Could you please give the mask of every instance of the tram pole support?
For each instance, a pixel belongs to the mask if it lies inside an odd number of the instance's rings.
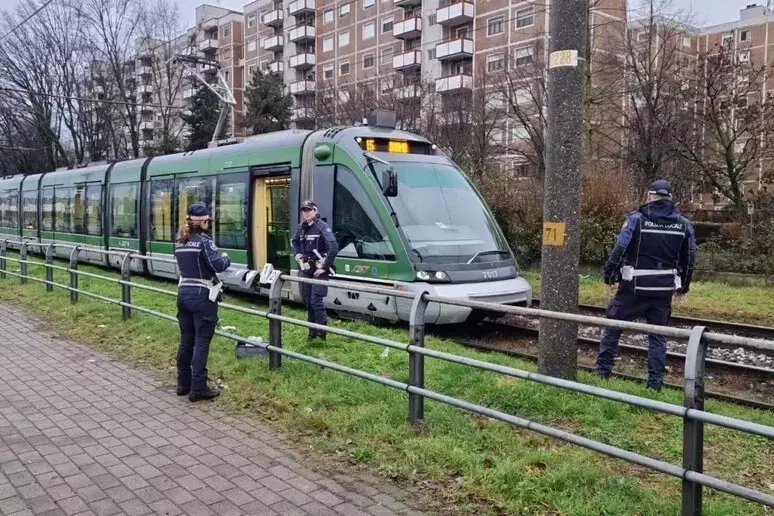
[[[583,152],[585,55],[587,42],[588,0],[554,0],[550,10],[550,36],[548,78],[546,167],[544,185],[544,206],[543,243],[541,257],[541,308],[547,310],[574,313],[578,308],[580,238],[580,195]],[[539,350],[539,373],[569,379],[575,379],[577,364],[577,323],[556,320],[542,319],[540,323]]]

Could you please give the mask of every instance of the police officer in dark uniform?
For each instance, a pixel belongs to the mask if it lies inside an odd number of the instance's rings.
[[[301,206],[303,220],[299,225],[292,240],[292,244],[296,260],[301,268],[299,276],[324,280],[329,278],[332,265],[338,251],[338,244],[330,228],[320,217],[317,206],[312,200],[305,200]],[[302,283],[301,287],[304,300],[308,313],[308,321],[322,325],[327,325],[327,316],[323,301],[328,292],[328,286],[313,285]],[[310,329],[308,339],[312,340],[318,338],[325,340],[326,333]]]
[[[648,192],[647,203],[627,216],[614,248],[604,267],[604,282],[612,288],[618,283],[617,293],[607,309],[606,318],[629,321],[643,314],[649,324],[667,325],[671,314],[673,296],[683,297],[689,290],[696,258],[696,241],[692,223],[673,205],[671,184],[663,180],[653,182]],[[663,384],[666,356],[666,337],[658,335],[649,335],[648,372],[648,388],[660,390]],[[609,377],[619,350],[618,343],[621,333],[620,329],[604,328],[596,364],[596,373],[603,377]]]
[[[207,207],[203,204],[192,204],[188,209],[185,227],[181,228],[175,247],[175,257],[180,273],[178,292],[178,315],[181,337],[177,358],[178,380],[177,394],[182,396],[188,394],[191,401],[196,401],[215,398],[220,394],[219,389],[207,387],[207,363],[211,340],[214,334],[218,320],[218,302],[222,285],[216,274],[225,271],[231,263],[227,254],[219,252],[212,239],[208,236],[211,220]]]

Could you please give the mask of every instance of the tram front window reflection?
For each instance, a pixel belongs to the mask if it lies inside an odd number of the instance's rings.
[[[459,170],[449,165],[430,163],[393,162],[393,167],[398,176],[398,196],[389,199],[409,243],[410,251],[420,261],[428,263],[466,263],[472,260],[479,262],[487,261],[492,262],[510,258],[507,244],[497,231],[495,222],[486,210],[482,200]],[[375,164],[378,178],[384,169],[383,165]]]

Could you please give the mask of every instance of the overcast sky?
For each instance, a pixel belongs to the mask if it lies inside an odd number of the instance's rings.
[[[756,2],[756,0],[673,0],[674,7],[691,9],[695,16],[696,25],[713,25],[736,20],[738,16],[738,11],[746,5]],[[250,0],[211,0],[207,2],[192,0],[178,0],[181,14],[188,27],[194,24],[194,12],[195,6],[206,3],[236,10],[240,10]],[[12,8],[18,4],[20,0],[0,0],[0,11]],[[640,2],[636,0],[629,0],[630,7],[635,6]],[[35,5],[41,5],[44,0],[35,0]],[[766,0],[757,0],[758,4],[765,4]]]

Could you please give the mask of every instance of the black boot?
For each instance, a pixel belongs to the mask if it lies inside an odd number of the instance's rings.
[[[177,386],[177,391],[176,391],[178,396],[184,396],[189,394],[190,392],[190,387]]]
[[[190,392],[189,399],[192,403],[200,400],[210,400],[215,398],[220,395],[220,389],[206,388],[206,390],[201,392]]]
[[[316,339],[317,337],[318,336],[316,331],[310,329],[308,334],[307,341],[308,342],[310,342]]]

